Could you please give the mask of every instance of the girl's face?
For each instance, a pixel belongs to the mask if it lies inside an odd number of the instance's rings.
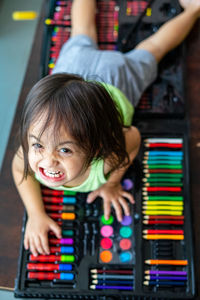
[[[63,185],[71,187],[80,185],[88,176],[88,170],[86,170],[84,166],[85,160],[85,154],[81,151],[76,142],[62,127],[55,138],[54,127],[50,125],[47,129],[45,129],[41,137],[39,137],[43,123],[42,121],[36,121],[30,128],[28,132],[28,141],[29,149],[28,154],[29,164],[34,173],[36,173],[42,180],[45,184],[51,187],[57,187]]]

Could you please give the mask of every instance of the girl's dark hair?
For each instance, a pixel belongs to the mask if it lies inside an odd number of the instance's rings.
[[[55,136],[62,125],[75,140],[78,145],[86,155],[86,168],[90,164],[93,159],[108,159],[113,170],[124,165],[128,164],[129,160],[125,147],[125,138],[122,130],[123,126],[122,117],[116,107],[110,95],[100,83],[92,81],[86,81],[79,76],[63,73],[61,74],[49,75],[41,79],[38,83],[34,85],[27,97],[22,114],[20,130],[20,141],[22,146],[24,159],[24,178],[26,178],[29,170],[28,157],[28,131],[31,125],[38,120],[45,111],[46,119],[43,128],[41,129],[40,138],[43,133],[50,123],[53,124]]]

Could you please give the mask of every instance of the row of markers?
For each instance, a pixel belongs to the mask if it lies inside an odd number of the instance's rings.
[[[48,26],[52,26],[50,47],[48,69],[49,67],[49,74],[51,74],[54,67],[60,51],[63,44],[69,39],[71,31],[71,12],[72,0],[64,1],[56,1],[54,10],[52,18],[45,19],[45,24]],[[106,50],[116,50],[116,43],[118,36],[118,19],[119,7],[117,6],[115,1],[97,1],[97,12],[96,19],[99,48]]]
[[[158,247],[160,252],[166,253],[164,259],[151,259],[145,260],[145,264],[153,266],[153,269],[145,270],[144,285],[150,286],[163,287],[185,286],[187,281],[187,272],[184,270],[180,271],[180,268],[188,265],[188,261],[184,259],[180,260],[169,258],[169,253],[167,254],[166,249],[171,250],[173,241],[177,243],[184,239],[184,232],[183,227],[184,223],[183,178],[183,138],[148,138],[143,140],[145,149],[143,160],[143,200],[142,204],[143,212],[143,223],[145,227],[143,231],[143,238],[146,240],[153,240]],[[161,265],[161,269],[157,268]],[[178,266],[179,270],[177,271]]]
[[[77,254],[75,249],[75,230],[73,227],[73,222],[76,218],[75,210],[76,200],[75,193],[71,192],[71,196],[68,192],[50,190],[46,188],[42,189],[43,199],[47,213],[52,218],[60,225],[62,225],[62,238],[60,239],[56,238],[53,233],[49,235],[50,255],[39,255],[35,256],[31,254],[29,255],[26,267],[28,272],[27,276],[29,280],[45,280],[57,282],[61,282],[65,281],[67,283],[66,287],[70,288],[73,287],[75,276],[74,263],[75,263]]]

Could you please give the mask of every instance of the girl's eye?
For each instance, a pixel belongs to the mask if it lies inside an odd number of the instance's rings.
[[[66,148],[61,148],[60,151],[62,153],[67,153],[65,154],[72,153],[72,152],[70,149]]]
[[[37,150],[42,148],[42,145],[38,143],[36,143],[32,145],[34,149],[36,149]]]

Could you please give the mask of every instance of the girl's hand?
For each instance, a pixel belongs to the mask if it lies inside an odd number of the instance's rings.
[[[180,5],[185,9],[190,9],[198,13],[200,17],[200,0],[179,0]]]
[[[115,210],[117,218],[118,221],[121,222],[123,217],[122,209],[123,207],[124,213],[125,215],[129,215],[130,211],[129,206],[127,202],[124,198],[127,198],[133,205],[135,202],[133,196],[129,193],[123,190],[121,184],[117,183],[108,182],[106,183],[96,190],[90,193],[87,198],[87,203],[92,203],[95,199],[95,198],[99,196],[103,198],[104,208],[104,213],[105,219],[108,219],[110,215],[111,209],[111,204],[112,204]]]
[[[32,216],[29,216],[26,227],[24,241],[24,246],[26,250],[30,249],[31,253],[35,256],[39,254],[44,254],[42,255],[50,254],[50,251],[48,241],[48,233],[49,231],[53,231],[57,238],[61,238],[61,229],[46,213],[43,213]]]

